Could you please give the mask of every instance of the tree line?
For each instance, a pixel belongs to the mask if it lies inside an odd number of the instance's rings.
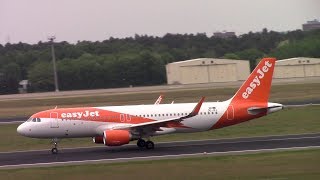
[[[79,41],[75,44],[71,44],[66,41],[54,43],[56,55],[60,90],[90,89],[151,85],[166,84],[166,76],[165,65],[168,63],[196,58],[224,58],[249,60],[251,69],[255,67],[257,60],[265,56],[271,56],[281,59],[301,56],[308,57],[320,57],[320,31],[316,31],[304,32],[300,30],[285,32],[268,31],[266,28],[259,32],[251,32],[239,36],[226,39],[208,35],[204,33],[192,34],[167,34],[161,37],[150,36],[146,35],[138,35],[121,39],[112,37],[101,42]],[[50,42],[40,42],[36,44],[21,43],[0,45],[0,94],[18,93],[18,82],[24,79],[28,79],[31,84],[30,91],[36,92],[41,91],[50,91],[54,90],[54,86],[50,47]]]

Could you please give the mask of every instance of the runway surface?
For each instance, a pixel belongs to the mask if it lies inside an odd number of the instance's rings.
[[[118,147],[106,147],[102,145],[101,147],[78,148],[60,149],[59,154],[53,155],[50,151],[51,147],[48,146],[48,150],[25,151],[13,152],[4,152],[0,153],[0,168],[13,168],[39,166],[61,165],[74,163],[79,164],[83,163],[110,162],[114,162],[144,159],[155,159],[196,155],[215,155],[231,153],[238,153],[255,152],[280,149],[290,149],[308,147],[320,147],[320,133],[316,134],[311,134],[293,135],[246,138],[231,139],[211,140],[191,141],[163,143],[157,143],[154,150],[139,149],[135,144]]]

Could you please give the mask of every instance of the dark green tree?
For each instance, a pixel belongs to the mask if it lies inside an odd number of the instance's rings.
[[[38,62],[37,60],[28,72],[28,79],[29,79],[32,86],[35,91],[53,91],[54,89],[53,72],[52,68],[52,64],[48,62]]]
[[[21,79],[21,71],[19,66],[15,63],[12,62],[8,64],[3,66],[0,72],[0,93],[3,94],[16,93],[18,92],[19,82]]]

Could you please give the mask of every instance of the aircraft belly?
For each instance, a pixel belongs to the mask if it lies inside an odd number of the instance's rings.
[[[59,126],[54,128],[47,126],[43,128],[38,128],[36,136],[40,138],[68,138],[87,137],[92,137],[97,135],[95,129],[99,126],[105,124],[102,122],[94,122],[78,120],[59,120]]]
[[[104,124],[105,123],[101,122],[85,121],[81,120],[71,120],[71,121],[66,123],[66,125],[61,129],[63,129],[64,137],[68,138],[69,137],[90,137],[90,136],[92,137],[97,135],[95,129],[99,126]]]

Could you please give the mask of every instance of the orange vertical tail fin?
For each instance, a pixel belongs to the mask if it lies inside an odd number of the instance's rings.
[[[271,87],[272,79],[273,74],[276,60],[275,58],[263,58],[260,62],[240,88],[236,93],[230,100],[230,103],[226,111],[216,124],[215,123],[211,129],[220,128],[236,124],[256,118],[263,116],[267,114],[268,106],[268,101]],[[251,110],[257,110],[254,112]]]
[[[237,92],[232,99],[232,101],[248,101],[259,102],[263,103],[268,102],[271,86],[274,69],[276,60],[275,58],[263,58],[240,88]]]

